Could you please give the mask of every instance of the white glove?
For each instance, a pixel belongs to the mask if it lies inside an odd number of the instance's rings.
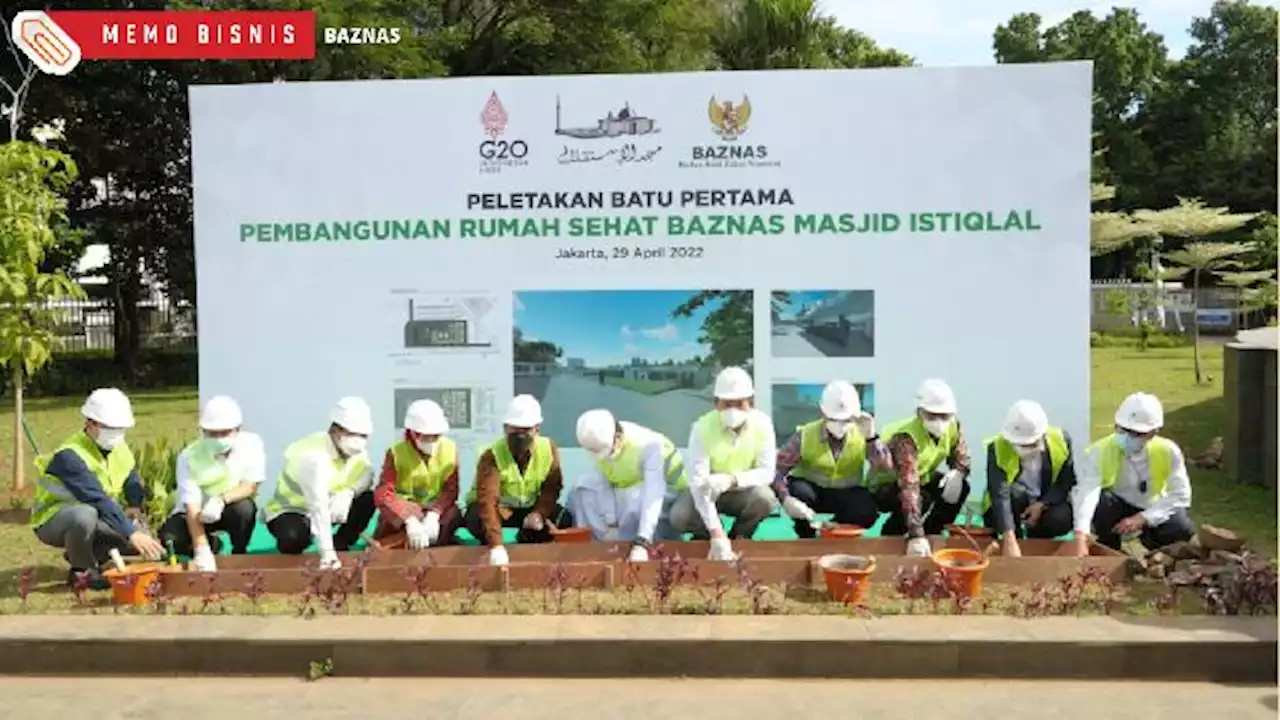
[[[193,562],[194,568],[197,572],[217,572],[215,557],[209,545],[204,544],[194,548]]]
[[[628,561],[634,563],[649,562],[649,554],[645,547],[638,545],[633,545],[630,550],[628,557]]]
[[[954,504],[959,501],[961,492],[964,484],[964,475],[959,469],[951,469],[944,476],[941,481],[941,499],[948,504]]]
[[[908,539],[906,550],[906,556],[911,557],[927,557],[931,555],[932,551],[930,541],[926,536]]]
[[[319,564],[320,569],[325,570],[336,570],[342,567],[341,562],[336,552],[330,549],[321,552]]]
[[[703,495],[710,499],[714,500],[730,489],[732,482],[732,476],[724,474],[712,474],[706,478],[700,489]]]
[[[522,523],[523,528],[534,532],[541,531],[544,526],[544,520],[541,514],[534,512],[529,512],[525,517]]]
[[[876,426],[874,416],[868,413],[863,413],[855,419],[856,426],[863,439],[873,437],[876,433]]]
[[[204,505],[200,513],[201,521],[206,524],[214,523],[221,519],[226,505],[225,501],[220,497],[212,497]]]
[[[489,564],[492,566],[504,566],[509,564],[509,559],[508,554],[504,546],[493,546],[489,552]]]
[[[737,560],[728,537],[711,538],[709,556],[709,560],[731,562]]]
[[[781,503],[783,511],[792,519],[798,521],[813,522],[815,515],[813,510],[804,503],[793,496],[788,495]]]
[[[354,495],[351,491],[344,491],[333,495],[330,499],[329,507],[330,523],[340,525],[347,522]]]
[[[440,517],[437,512],[431,511],[426,513],[421,522],[423,528],[426,535],[426,545],[431,545],[437,543],[439,539],[440,527]]]
[[[405,523],[405,528],[407,544],[408,548],[412,550],[420,550],[429,547],[430,543],[429,537],[427,533],[427,529],[422,521],[416,518],[409,518]]]

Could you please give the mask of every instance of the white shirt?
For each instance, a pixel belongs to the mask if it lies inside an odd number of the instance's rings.
[[[625,440],[642,443],[640,458],[642,482],[632,487],[620,489],[613,486],[593,460],[590,471],[581,477],[573,492],[575,518],[591,529],[594,536],[599,540],[615,538],[622,541],[632,541],[638,538],[653,541],[667,491],[663,438],[647,428],[623,421],[622,425]]]
[[[1171,472],[1164,493],[1152,500],[1150,493],[1141,491],[1141,485],[1146,482],[1149,492],[1151,483],[1149,453],[1147,448],[1136,454],[1125,454],[1116,483],[1110,490],[1119,498],[1139,509],[1150,527],[1165,523],[1176,510],[1189,508],[1191,503],[1191,486],[1182,451],[1173,443]],[[1074,492],[1075,532],[1092,532],[1092,520],[1100,497],[1102,480],[1099,462],[1099,448],[1089,448],[1084,454],[1078,466],[1078,481]]]
[[[332,442],[326,442],[323,450],[316,450],[305,454],[299,458],[297,475],[294,479],[301,488],[307,508],[307,513],[318,548],[321,552],[333,551],[330,515],[331,487],[340,475],[334,463],[341,458]],[[355,497],[370,490],[373,485],[373,469],[366,452],[346,458],[342,466],[344,470],[353,463],[363,461],[366,465],[356,484],[349,492]]]
[[[1041,488],[1043,464],[1048,451],[1036,453],[1019,459],[1020,465],[1020,470],[1016,481],[1025,488],[1029,496],[1033,501],[1039,498],[1044,488]]]
[[[246,483],[260,485],[265,479],[266,460],[263,441],[259,435],[241,431],[235,435],[231,449],[227,454],[217,458],[218,462],[225,465],[235,485]],[[173,514],[184,514],[188,505],[202,507],[211,498],[204,494],[196,482],[190,467],[190,454],[193,449],[189,446],[178,455],[175,471],[178,501],[174,507]]]
[[[777,447],[774,427],[770,416],[756,409],[748,411],[748,420],[734,435],[734,445],[745,441],[746,429],[756,428],[763,433],[764,441],[752,469],[736,475],[738,488],[768,487],[773,481],[776,467]],[[712,478],[709,455],[704,447],[695,420],[688,443],[688,466],[690,490],[697,511],[710,530],[721,526],[714,500],[702,489]],[[728,480],[722,476],[714,476],[719,479]]]

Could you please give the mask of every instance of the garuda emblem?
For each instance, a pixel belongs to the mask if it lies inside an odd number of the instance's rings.
[[[708,116],[713,126],[713,130],[722,140],[733,141],[747,131],[751,112],[751,107],[748,97],[744,95],[742,101],[736,105],[731,101],[718,102],[713,95],[708,105]]]

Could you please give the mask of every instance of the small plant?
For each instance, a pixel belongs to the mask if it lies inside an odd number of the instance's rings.
[[[470,615],[475,614],[483,594],[483,584],[481,580],[480,570],[478,566],[472,566],[468,570],[466,591],[460,600],[457,613],[463,615]]]
[[[1215,582],[1206,582],[1202,594],[1205,612],[1216,615],[1260,615],[1277,614],[1277,570],[1275,565],[1268,560],[1249,553],[1242,556],[1239,568],[1225,576],[1219,575]]]
[[[778,610],[771,599],[768,587],[753,576],[745,558],[740,557],[734,564],[738,574],[739,585],[748,596],[751,613],[755,615],[764,615],[775,614]]]
[[[28,607],[28,598],[33,587],[36,575],[34,568],[28,567],[23,567],[19,574],[18,591],[21,609],[25,612]]]
[[[149,584],[145,590],[147,600],[155,614],[163,615],[167,614],[172,601],[164,591],[164,584],[157,579]]]
[[[334,664],[332,658],[327,658],[323,660],[310,661],[308,669],[307,679],[310,683],[332,675],[334,671]]]
[[[1172,614],[1177,612],[1181,602],[1180,585],[1166,581],[1165,584],[1165,591],[1151,601],[1154,608],[1159,614]]]
[[[217,590],[217,574],[210,574],[205,577],[205,584],[203,593],[201,597],[201,603],[199,611],[202,614],[211,614],[216,611],[226,614],[223,607],[224,598]]]
[[[670,604],[676,588],[684,581],[689,578],[691,566],[686,560],[677,553],[670,553],[658,548],[657,553],[654,582],[650,596],[650,603],[655,613],[667,613],[670,609]]]
[[[251,607],[254,614],[258,613],[261,600],[267,593],[267,586],[265,574],[259,571],[251,571],[244,574],[245,581],[242,594],[250,601]]]
[[[724,599],[730,587],[723,577],[716,577],[709,587],[699,585],[699,589],[703,602],[703,613],[710,615],[719,615],[723,613]]]
[[[76,573],[71,587],[71,591],[78,606],[84,606],[89,605],[87,594],[91,581],[91,574],[88,571]]]
[[[409,588],[401,601],[400,609],[403,614],[412,614],[419,605],[425,606],[430,613],[435,613],[434,599],[430,590],[430,581],[432,566],[428,564],[406,568],[405,573]]]
[[[569,586],[568,570],[560,563],[555,563],[548,571],[543,586],[542,608],[544,613],[550,614],[554,608],[554,614],[563,614],[566,599]]]

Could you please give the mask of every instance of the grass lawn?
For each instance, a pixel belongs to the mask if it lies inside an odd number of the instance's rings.
[[[1141,352],[1134,348],[1097,348],[1093,350],[1092,432],[1095,438],[1111,432],[1113,411],[1126,394],[1138,390],[1154,393],[1164,401],[1166,412],[1166,434],[1183,446],[1189,455],[1201,452],[1212,438],[1222,433],[1225,412],[1222,397],[1222,350],[1217,345],[1203,348],[1203,358],[1212,382],[1197,387],[1193,381],[1191,348],[1157,349]],[[1222,472],[1193,469],[1193,516],[1196,521],[1221,525],[1246,534],[1254,548],[1271,556],[1276,555],[1277,529],[1276,498],[1270,490],[1237,485]],[[15,606],[20,568],[35,567],[39,583],[61,582],[66,571],[59,552],[40,545],[26,524],[30,489],[20,498],[7,491],[0,493],[0,613]],[[129,438],[135,446],[158,439],[181,444],[192,437],[197,415],[197,396],[193,388],[133,395],[139,425]],[[42,450],[50,450],[80,426],[79,406],[83,398],[48,398],[28,402],[28,419]],[[6,410],[0,413],[0,470],[4,470],[3,483],[7,489],[11,470],[12,414]],[[48,596],[65,600],[66,593],[60,590]]]

